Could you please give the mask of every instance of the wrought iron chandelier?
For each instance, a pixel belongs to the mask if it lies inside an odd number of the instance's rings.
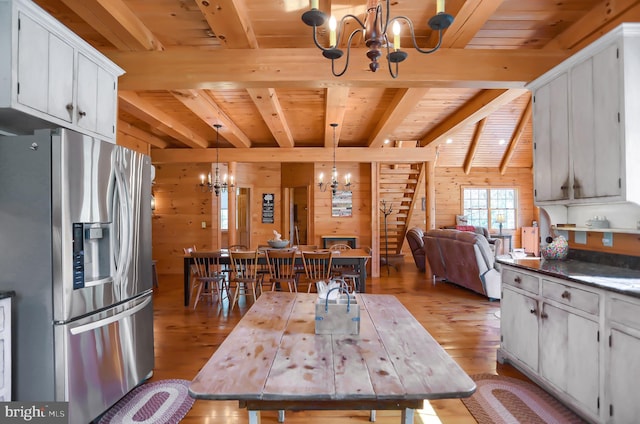
[[[336,129],[339,125],[336,123],[331,123],[330,125],[333,129],[333,164],[330,183],[323,181],[324,176],[323,172],[319,174],[319,180],[318,185],[321,192],[325,192],[327,189],[327,187],[331,187],[332,193],[334,196],[340,187],[340,183],[338,181],[338,176],[336,164],[336,148],[337,144],[336,135]],[[352,187],[351,174],[349,173],[345,175],[345,181],[343,185],[342,191],[349,191]]]
[[[216,128],[216,160],[214,177],[213,182],[211,173],[209,173],[205,182],[205,174],[200,174],[200,182],[199,187],[204,193],[205,191],[214,192],[216,196],[219,196],[220,192],[225,192],[229,189],[234,189],[233,176],[230,177],[230,183],[227,183],[227,174],[225,174],[222,181],[220,180],[219,171],[219,130],[222,126],[219,124],[212,125]]]
[[[342,76],[348,68],[351,45],[354,37],[358,32],[363,31],[363,37],[368,48],[367,56],[371,61],[369,68],[372,72],[376,72],[380,65],[378,60],[382,55],[382,49],[386,49],[389,74],[395,79],[398,75],[398,64],[406,59],[408,54],[400,49],[400,21],[405,21],[409,29],[414,49],[421,53],[429,54],[438,50],[441,44],[443,31],[453,23],[454,17],[444,12],[444,0],[437,0],[436,14],[428,20],[428,24],[431,29],[438,32],[439,37],[436,46],[430,49],[421,49],[417,44],[412,20],[405,16],[397,16],[390,19],[390,0],[386,0],[386,10],[384,11],[380,0],[367,0],[366,13],[364,23],[356,16],[352,14],[345,15],[338,24],[333,16],[329,19],[330,35],[330,46],[326,48],[320,45],[317,39],[317,28],[325,24],[327,20],[327,15],[318,9],[319,0],[311,0],[311,9],[303,13],[302,19],[305,23],[313,28],[313,40],[316,46],[321,50],[324,57],[331,60],[333,75],[337,77]],[[335,61],[343,56],[344,52],[337,48],[336,40],[340,40],[346,24],[350,20],[355,21],[359,27],[352,31],[348,38],[346,56],[344,68],[338,73],[335,69]],[[390,43],[387,33],[388,28],[393,30],[393,43]]]

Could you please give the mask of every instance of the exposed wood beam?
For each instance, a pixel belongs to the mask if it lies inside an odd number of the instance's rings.
[[[452,48],[464,48],[471,41],[504,1],[505,0],[466,0],[459,11],[455,12],[455,19],[453,23],[444,33],[441,47]],[[436,45],[438,39],[438,35],[437,31],[433,31],[430,37],[430,45]]]
[[[118,132],[125,134],[138,139],[142,141],[155,147],[161,148],[165,148],[170,144],[165,141],[154,135],[134,126],[129,123],[122,120],[118,120]]]
[[[479,145],[479,141],[482,135],[486,122],[486,118],[482,118],[476,125],[475,131],[469,147],[467,153],[464,163],[463,167],[465,174],[469,174],[471,170],[474,158],[477,151]]]
[[[511,90],[484,90],[466,103],[434,128],[420,141],[420,146],[427,146],[431,144],[438,144],[458,131],[466,126],[474,124],[486,117],[504,105],[509,103],[528,91],[524,89],[513,89]]]
[[[224,148],[219,150],[220,162],[264,163],[290,163],[333,162],[333,149],[323,148],[277,148],[258,148],[244,149]],[[429,161],[434,159],[434,150],[425,148],[406,148],[398,149],[358,147],[345,147],[336,149],[336,162],[393,162],[412,163],[418,161]],[[174,149],[152,150],[152,160],[153,164],[166,163],[207,163],[216,161],[216,151],[213,147],[205,150],[180,148]]]
[[[546,45],[544,49],[549,49],[553,50],[562,49],[572,49],[573,53],[591,43],[623,22],[636,22],[640,21],[640,3],[636,0],[603,0],[562,33]]]
[[[402,122],[406,117],[426,95],[430,88],[406,88],[398,91],[391,103],[376,126],[369,139],[368,144],[371,147],[382,147],[389,133],[393,132]]]
[[[258,44],[257,39],[251,25],[245,5],[243,1],[233,0],[217,0],[214,2],[197,0],[196,3],[200,9],[214,34],[220,41],[222,45],[228,48],[243,48],[258,49]]]
[[[524,132],[526,127],[530,120],[532,115],[532,102],[530,98],[520,118],[515,130],[511,141],[504,155],[500,165],[500,171],[501,175],[505,174],[510,162],[514,152]]]
[[[122,0],[111,0],[107,1],[95,0],[61,0],[65,4],[118,49],[124,51],[163,50],[161,42],[154,35]]]
[[[139,97],[136,93],[127,91],[119,91],[119,108],[146,122],[150,125],[190,147],[199,148],[204,148],[208,147],[208,143],[205,137],[197,133],[159,109],[149,101]]]
[[[284,113],[274,89],[270,88],[253,88],[247,90],[263,119],[273,135],[277,143],[282,147],[294,147],[294,141],[290,129],[285,120]]]
[[[337,130],[341,127],[343,122],[346,111],[347,103],[349,95],[349,87],[328,87],[326,91],[325,118],[325,129],[324,146],[328,148],[333,148],[333,132],[330,128],[330,123],[339,123]],[[338,130],[336,133],[338,137]]]
[[[204,90],[173,90],[171,93],[181,102],[202,120],[211,126],[218,124],[222,125],[220,133],[229,143],[238,148],[246,148],[251,147],[251,141],[221,109]]]
[[[250,88],[323,88],[335,86],[374,86],[382,88],[427,87],[518,88],[522,87],[568,57],[566,51],[525,49],[517,50],[477,49],[441,49],[432,55],[412,55],[402,64],[399,77],[394,80],[382,71],[376,73],[361,70],[367,67],[366,49],[351,50],[351,70],[339,79],[333,77],[324,58],[314,49],[229,49],[206,52],[194,47],[157,52],[103,52],[127,72],[119,80],[120,89],[127,90],[215,89]]]

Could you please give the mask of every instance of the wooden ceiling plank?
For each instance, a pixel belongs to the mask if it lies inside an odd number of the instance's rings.
[[[325,129],[324,144],[325,148],[333,148],[333,132],[330,128],[330,123],[337,123],[339,128],[336,128],[336,138],[339,135],[338,130],[342,125],[346,111],[350,91],[349,87],[330,87],[326,89],[325,120]]]
[[[220,134],[235,147],[240,148],[247,148],[251,147],[252,142],[222,110],[214,101],[213,99],[202,90],[174,90],[170,92],[182,103],[201,119],[209,125],[221,124]]]
[[[475,131],[467,152],[464,162],[463,168],[466,175],[470,173],[472,166],[474,157],[475,157],[478,148],[479,142],[486,124],[486,118],[482,118],[476,125]]]
[[[263,119],[267,125],[278,144],[282,147],[294,147],[294,141],[289,127],[286,122],[283,110],[276,94],[275,89],[269,88],[252,88],[247,90]]]
[[[568,57],[568,52],[554,50],[441,49],[432,55],[411,55],[402,65],[398,79],[390,78],[388,74],[359,71],[367,66],[364,48],[352,50],[352,69],[339,79],[332,77],[326,60],[314,49],[225,49],[205,54],[197,48],[185,48],[156,52],[125,52],[107,51],[106,55],[125,70],[126,74],[119,79],[119,87],[124,90],[170,90],[174,89],[293,88],[324,88],[336,86],[393,88],[416,87],[521,88]]]
[[[245,149],[225,148],[219,150],[219,162],[268,163],[289,163],[294,162],[301,163],[324,162],[333,163],[333,150],[322,147],[306,148],[259,148]],[[390,149],[386,148],[372,148],[364,147],[356,148],[345,147],[336,149],[336,162],[363,163],[371,162],[392,163],[413,163],[417,161],[430,161],[434,159],[433,149],[417,148]],[[195,149],[171,148],[173,149],[152,150],[152,160],[153,164],[166,163],[207,163],[216,161],[216,149],[212,148],[203,150]]]
[[[511,141],[500,164],[500,170],[501,176],[505,174],[509,166],[509,164],[519,142],[532,116],[532,102],[530,97],[529,101],[523,111],[515,130]]]
[[[441,47],[454,48],[464,48],[471,41],[505,0],[467,0],[455,14],[455,19],[452,25],[446,31],[443,36]],[[436,45],[438,40],[438,34],[436,30],[431,34],[430,41],[430,45]]]
[[[623,22],[637,22],[640,18],[640,3],[636,0],[603,0],[572,25],[550,42],[545,45],[544,49],[566,49],[576,51],[584,47],[588,44],[594,41]]]
[[[163,50],[163,45],[158,39],[142,22],[122,0],[111,0],[107,1],[93,0],[61,0],[70,8],[118,49],[124,51]]]
[[[451,115],[442,121],[427,134],[420,142],[420,146],[427,146],[433,144],[439,144],[466,126],[474,124],[485,118],[502,106],[509,103],[515,99],[528,91],[525,89],[512,89],[510,90],[484,90],[465,104]]]
[[[123,110],[129,113],[177,140],[187,146],[197,148],[208,148],[208,142],[204,136],[195,132],[172,117],[147,100],[140,98],[135,92],[125,91],[119,91],[119,107]]]
[[[404,120],[410,112],[414,110],[417,105],[425,96],[430,88],[406,88],[398,91],[393,100],[376,126],[372,133],[368,143],[369,147],[382,147],[389,134],[393,132]]]
[[[221,41],[222,45],[228,48],[240,48],[257,49],[259,46],[245,6],[244,1],[236,0],[216,0],[215,2],[200,0],[195,1],[203,14],[209,26],[217,38]]]
[[[127,122],[122,120],[118,120],[118,131],[122,133],[138,139],[142,141],[155,147],[163,149],[167,147],[169,143],[150,133],[139,128],[134,126]]]

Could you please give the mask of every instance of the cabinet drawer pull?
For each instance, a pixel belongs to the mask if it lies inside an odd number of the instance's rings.
[[[514,280],[515,283],[520,284],[522,281],[520,277],[515,277]]]
[[[565,290],[562,294],[561,296],[563,299],[570,300],[571,294],[570,292]]]

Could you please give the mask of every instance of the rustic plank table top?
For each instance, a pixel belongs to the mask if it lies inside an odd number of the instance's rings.
[[[249,310],[190,384],[190,395],[198,399],[221,400],[237,400],[250,411],[250,422],[259,422],[259,410],[366,409],[399,409],[403,411],[403,423],[413,422],[413,410],[421,407],[424,399],[460,398],[471,396],[476,387],[473,381],[393,295],[356,294],[357,305],[360,309],[360,333],[356,335],[315,335],[315,304],[318,294],[264,292]]]

